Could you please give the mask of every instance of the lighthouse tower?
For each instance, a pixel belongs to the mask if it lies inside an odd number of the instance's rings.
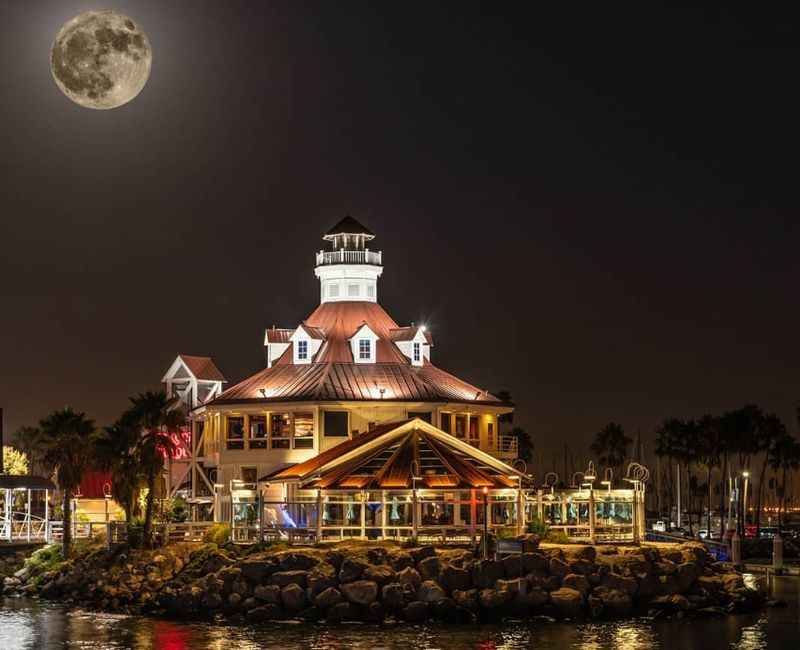
[[[382,275],[382,252],[368,249],[368,244],[375,236],[370,230],[348,215],[327,232],[322,239],[330,243],[330,250],[319,251],[316,256],[315,275],[320,279],[321,303],[345,301],[362,301],[377,302],[377,279]]]

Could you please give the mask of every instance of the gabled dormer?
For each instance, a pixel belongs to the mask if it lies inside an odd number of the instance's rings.
[[[222,386],[226,381],[224,377],[210,357],[205,357],[181,354],[177,356],[175,360],[169,368],[162,379],[167,395],[172,398],[177,398],[184,409],[189,410],[211,400],[222,392]]]
[[[412,365],[421,367],[426,359],[430,362],[430,349],[432,345],[432,338],[429,332],[425,326],[413,326],[392,329],[390,333],[392,340],[406,357],[408,357]]]
[[[364,322],[349,339],[354,362],[365,364],[373,364],[376,362],[378,335]]]
[[[264,342],[267,367],[272,367],[291,344],[290,338],[294,330],[282,328],[273,327],[266,330]]]
[[[295,330],[289,338],[292,347],[293,363],[297,365],[310,364],[321,346],[325,339],[324,332],[319,328],[309,326],[303,323]]]

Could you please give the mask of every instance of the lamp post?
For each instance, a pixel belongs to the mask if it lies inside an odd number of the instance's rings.
[[[483,559],[488,559],[488,519],[489,515],[488,508],[488,487],[484,486],[483,489],[484,513],[484,522],[483,545]]]
[[[746,532],[745,527],[747,524],[747,504],[748,492],[749,478],[750,474],[748,470],[744,470],[742,474],[744,478],[743,497],[743,502],[742,529],[745,536],[746,536]]]

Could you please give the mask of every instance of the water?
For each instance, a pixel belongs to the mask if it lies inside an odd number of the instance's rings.
[[[754,650],[764,648],[797,648],[800,631],[798,579],[776,579],[775,596],[787,601],[789,606],[748,615],[699,620],[648,621],[642,620],[602,623],[508,623],[502,626],[382,626],[354,625],[337,627],[289,623],[258,626],[227,626],[203,623],[179,623],[138,617],[94,613],[23,599],[5,599],[0,608],[0,650],[75,648],[90,650],[125,648],[148,650],[216,650],[269,648],[323,650],[381,650],[385,649],[442,650],[506,650],[556,648],[634,650],[655,648],[712,650],[717,649]]]

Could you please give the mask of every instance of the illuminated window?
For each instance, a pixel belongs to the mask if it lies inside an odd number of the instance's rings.
[[[267,446],[267,425],[266,416],[262,415],[252,415],[249,419],[249,447],[252,449],[265,449]]]
[[[451,418],[452,414],[447,412],[440,413],[440,429],[446,433],[452,433]]]
[[[291,413],[273,413],[270,418],[271,428],[271,442],[270,447],[273,449],[289,449],[291,445]]]
[[[457,438],[464,439],[466,436],[466,428],[467,426],[466,421],[467,419],[465,415],[455,415],[455,434]]]
[[[297,342],[297,356],[298,360],[308,360],[308,342],[303,340]]]
[[[356,284],[350,284],[352,285],[348,285],[348,296],[351,297],[358,297],[360,294],[360,286]]]
[[[241,467],[240,474],[241,472],[241,480],[245,483],[257,483],[258,479],[258,474],[257,467]]]
[[[294,428],[293,447],[297,449],[309,449],[313,448],[313,413],[298,412],[294,414]]]
[[[232,450],[239,450],[244,448],[244,418],[241,416],[232,417],[230,415],[227,419],[227,449]]]
[[[363,360],[367,360],[371,359],[371,355],[372,343],[369,339],[359,339],[359,359]]]
[[[421,344],[418,342],[414,342],[413,345],[413,361],[415,362],[419,362],[421,358]]]
[[[487,422],[487,441],[489,449],[494,449],[495,444],[494,441],[494,422]]]

